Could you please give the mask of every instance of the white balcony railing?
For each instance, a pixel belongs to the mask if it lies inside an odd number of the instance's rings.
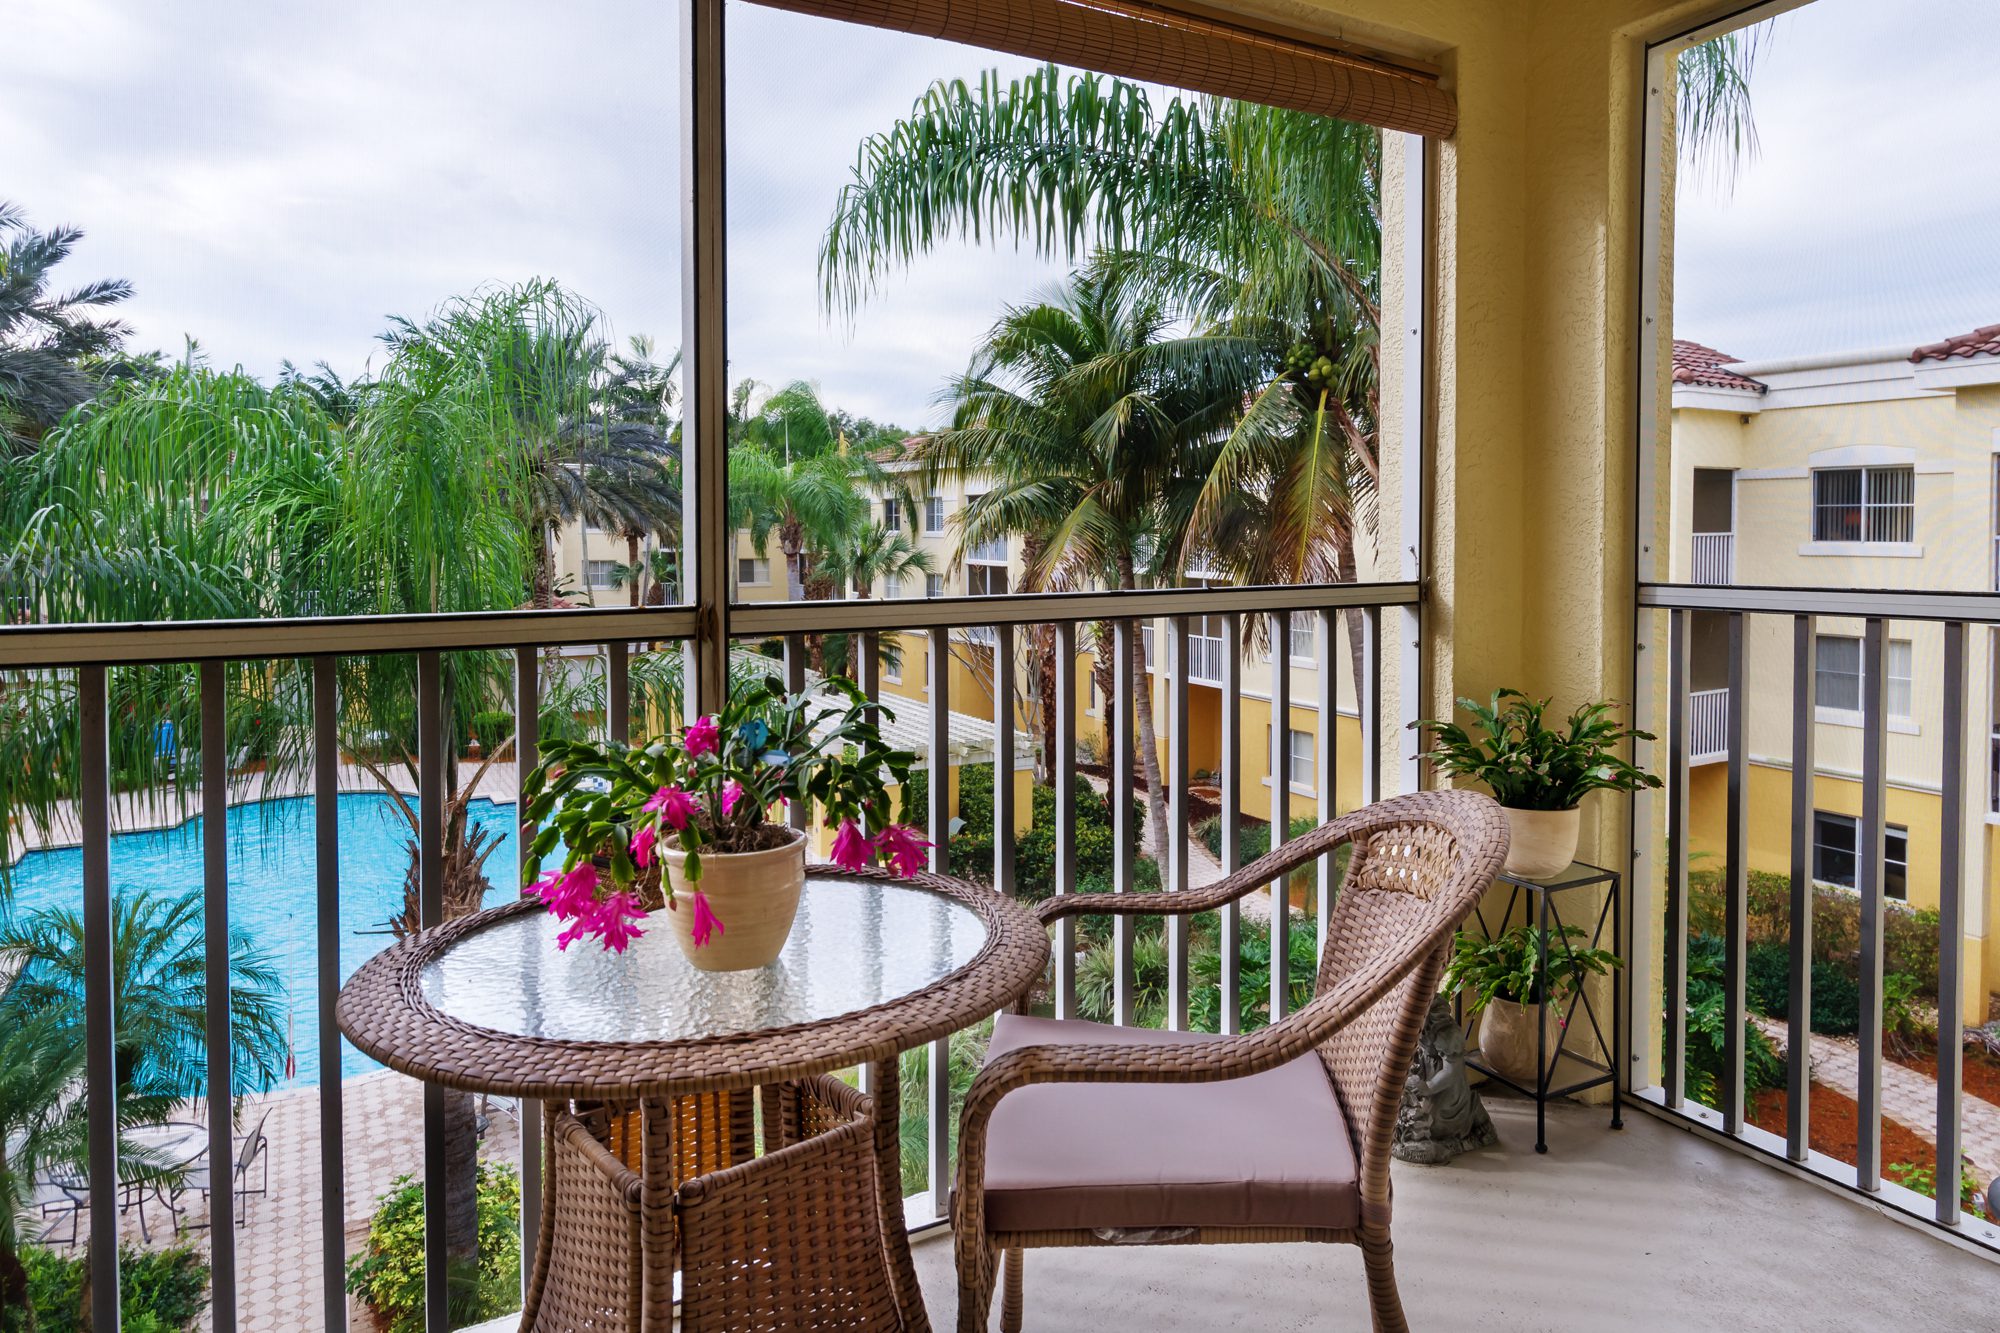
[[[1220,636],[1191,635],[1189,639],[1189,654],[1188,679],[1192,682],[1199,682],[1220,685],[1222,676],[1224,641]]]
[[[1688,764],[1697,765],[1721,761],[1728,757],[1728,689],[1692,690],[1689,695]]]
[[[1700,585],[1728,585],[1734,583],[1734,532],[1694,532],[1692,536],[1691,582]]]

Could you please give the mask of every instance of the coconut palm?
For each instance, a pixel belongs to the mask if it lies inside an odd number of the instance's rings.
[[[1168,555],[1183,545],[1210,458],[1257,379],[1262,357],[1252,339],[1214,334],[1176,334],[1161,303],[1114,275],[1087,271],[1039,303],[1008,309],[943,396],[952,424],[911,443],[926,479],[985,477],[991,484],[958,515],[960,549],[1007,537],[1025,538],[1024,586],[1032,591],[1096,586],[1130,591],[1174,578]],[[1164,806],[1150,692],[1141,688],[1135,700],[1138,737],[1118,737],[1117,744],[1136,744],[1146,778],[1154,847],[1166,847]],[[1130,636],[1135,679],[1147,679],[1143,637]]]
[[[120,322],[101,313],[131,296],[131,285],[123,279],[96,280],[61,295],[50,291],[51,270],[67,258],[85,233],[76,226],[59,226],[47,232],[32,229],[20,207],[0,200],[0,448],[17,452],[29,450],[65,413],[90,397],[100,382],[85,364],[91,358],[113,357],[128,329]]]

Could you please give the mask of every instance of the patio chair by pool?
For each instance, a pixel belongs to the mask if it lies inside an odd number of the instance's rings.
[[[81,1195],[71,1186],[44,1174],[36,1176],[28,1205],[41,1220],[41,1228],[35,1239],[38,1244],[74,1246],[79,1238],[79,1219],[87,1203],[87,1195]]]
[[[952,1216],[959,1283],[959,1329],[983,1330],[1004,1254],[1003,1329],[1021,1330],[1023,1250],[1040,1247],[1320,1241],[1360,1246],[1377,1330],[1407,1329],[1396,1286],[1390,1244],[1390,1146],[1404,1080],[1455,931],[1499,870],[1508,842],[1506,823],[1491,797],[1451,790],[1400,797],[1361,809],[1292,841],[1215,885],[1176,893],[1059,895],[1038,909],[1045,924],[1071,914],[1181,914],[1212,911],[1348,843],[1353,850],[1329,924],[1314,998],[1301,1009],[1254,1033],[1222,1037],[1004,1014],[996,1022],[985,1065],[964,1100]]]
[[[264,1130],[270,1111],[266,1105],[248,1133],[236,1137],[236,1154],[231,1166],[231,1191],[236,1209],[238,1226],[247,1224],[247,1203],[250,1195],[264,1195],[268,1192],[269,1146]],[[214,1188],[208,1160],[205,1156],[188,1174],[184,1187],[199,1191],[204,1201],[209,1201]],[[257,1182],[254,1186],[250,1183],[254,1172]]]

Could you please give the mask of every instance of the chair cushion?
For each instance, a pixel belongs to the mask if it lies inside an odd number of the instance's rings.
[[[1187,1226],[1353,1228],[1360,1220],[1358,1173],[1352,1142],[1328,1078],[1314,1052],[1255,1076],[1199,1084],[1127,1083],[1040,1084],[1005,1095],[991,1118],[985,1180],[987,1225],[994,1232]],[[1168,1045],[1212,1039],[1202,1035],[1004,1014],[997,1019],[987,1060],[1020,1047],[1042,1044]]]

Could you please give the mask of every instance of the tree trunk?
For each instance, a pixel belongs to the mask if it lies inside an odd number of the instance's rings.
[[[29,1303],[28,1273],[18,1254],[11,1245],[0,1245],[0,1328],[4,1333],[33,1332],[37,1327],[36,1314]]]
[[[1130,645],[1134,677],[1134,701],[1139,765],[1146,782],[1148,817],[1155,858],[1166,856],[1166,807],[1157,744],[1151,683],[1147,673],[1147,660],[1141,626],[1133,624]],[[1120,559],[1121,590],[1136,591],[1136,576],[1129,559]]]
[[[1057,763],[1067,763],[1071,757],[1057,755],[1058,670],[1073,670],[1074,664],[1059,664],[1056,632],[1052,626],[1044,625],[1033,630],[1030,641],[1030,650],[1033,655],[1040,702],[1041,749],[1037,775],[1038,782],[1049,783],[1053,781]]]
[[[1119,741],[1117,725],[1117,709],[1113,706],[1115,683],[1110,646],[1113,642],[1111,627],[1107,622],[1097,625],[1097,651],[1093,655],[1092,675],[1100,702],[1100,718],[1104,739],[1105,762],[1109,763]]]
[[[538,609],[548,609],[554,607],[554,571],[549,529],[544,528],[539,532],[534,554],[531,599],[532,605]]]
[[[1367,708],[1371,702],[1364,697],[1364,682],[1367,678],[1364,672],[1365,625],[1362,611],[1350,607],[1340,614],[1345,627],[1358,708]],[[1343,525],[1334,535],[1336,581],[1346,583],[1359,582],[1352,529]],[[1327,662],[1334,661],[1330,644]]]
[[[641,583],[644,575],[640,565],[640,535],[629,530],[626,534],[629,598],[629,604],[635,608],[641,605]]]

